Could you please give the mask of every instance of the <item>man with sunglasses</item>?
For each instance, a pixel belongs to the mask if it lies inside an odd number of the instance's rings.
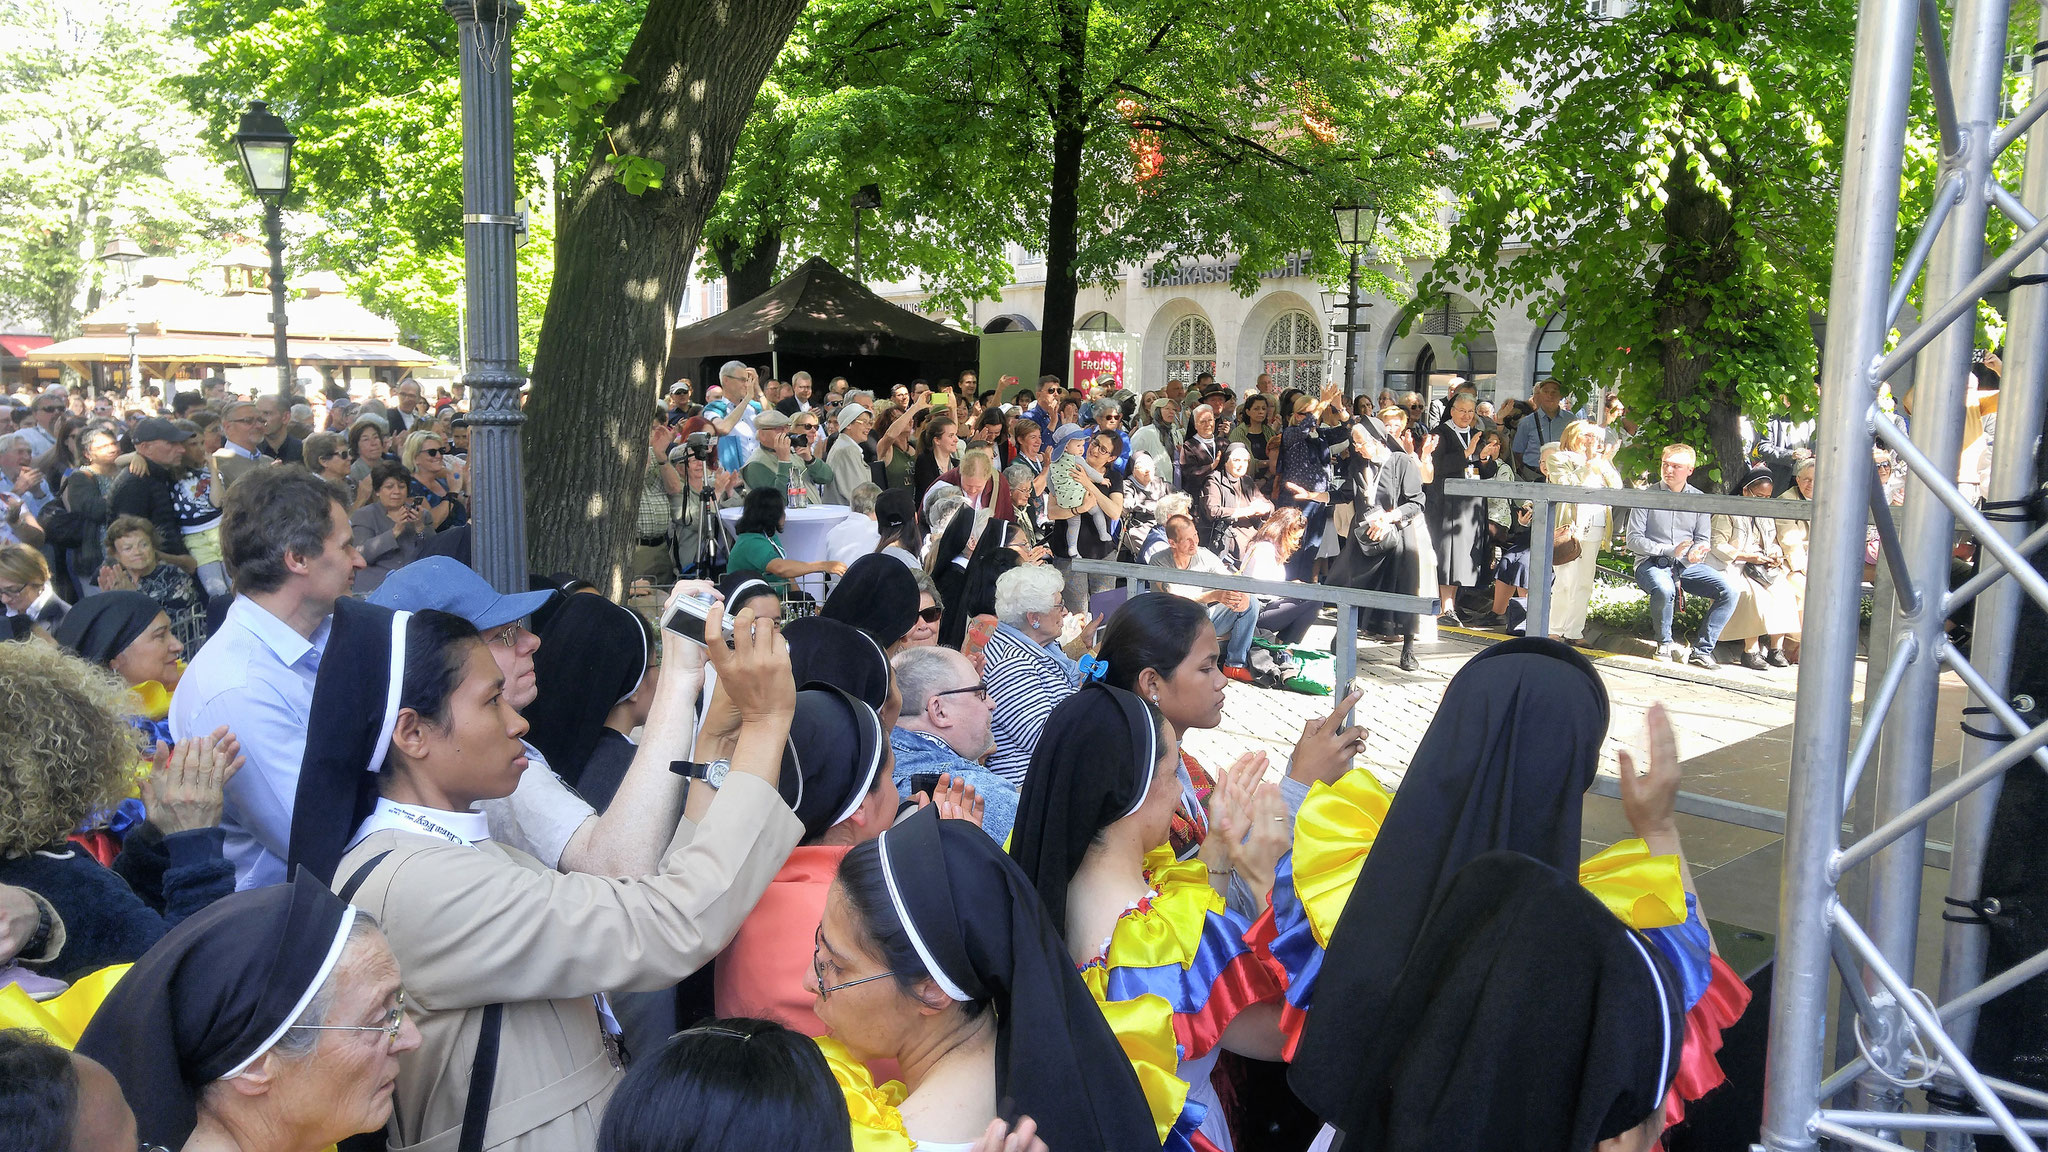
[[[31,422],[19,430],[30,446],[32,458],[39,458],[56,447],[56,425],[65,412],[67,400],[65,390],[60,386],[53,386],[35,398],[31,410]]]
[[[900,795],[908,801],[921,791],[930,792],[931,780],[946,774],[973,786],[985,804],[982,827],[998,844],[1005,843],[1014,822],[1019,793],[1019,785],[985,768],[980,762],[994,750],[992,728],[993,704],[974,664],[962,653],[941,646],[905,648],[891,659],[903,704],[889,740],[894,751],[893,777]]]

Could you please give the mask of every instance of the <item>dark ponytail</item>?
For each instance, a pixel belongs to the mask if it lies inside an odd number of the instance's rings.
[[[1103,681],[1113,687],[1136,693],[1138,677],[1145,668],[1152,668],[1164,679],[1170,679],[1184,661],[1203,632],[1214,628],[1202,606],[1192,600],[1162,592],[1149,592],[1130,598],[1113,614],[1103,630],[1097,657],[1109,665]]]

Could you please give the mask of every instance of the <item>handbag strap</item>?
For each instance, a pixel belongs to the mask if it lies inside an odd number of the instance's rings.
[[[472,1067],[458,1147],[459,1152],[482,1152],[495,1083],[502,1026],[503,1003],[485,1005]],[[343,901],[349,901],[377,866],[394,853],[392,849],[375,855],[361,865],[342,886],[338,894]]]

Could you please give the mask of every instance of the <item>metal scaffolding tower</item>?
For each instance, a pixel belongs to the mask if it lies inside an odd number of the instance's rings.
[[[1937,996],[1912,989],[1928,818],[1955,809],[1949,897],[1977,899],[1985,849],[2004,771],[2048,765],[2048,723],[2031,729],[2005,698],[2020,596],[2048,605],[2048,583],[2023,559],[2048,538],[2020,520],[1988,520],[1955,486],[1978,300],[2011,288],[2000,410],[1986,507],[2027,500],[2035,491],[2034,460],[2048,375],[2048,286],[2048,261],[2039,252],[2048,232],[2048,76],[2048,47],[2036,46],[2032,104],[2000,124],[2009,12],[2007,0],[1955,0],[1948,49],[1935,0],[1861,0],[1817,436],[1817,486],[1788,811],[1763,1142],[1773,1152],[1833,1146],[1901,1150],[1924,1133],[1935,1148],[1964,1149],[1973,1133],[1995,1133],[2032,1152],[2048,1122],[2013,1118],[2008,1102],[2048,1107],[2048,1096],[1977,1072],[1969,1058],[1978,1007],[2048,967],[2047,952],[1986,983],[1986,930],[1981,922],[1946,924]],[[1918,59],[1942,146],[1932,210],[1897,272],[1901,178]],[[1937,677],[1953,670],[2005,739],[1966,738],[1957,778],[1932,787]],[[1873,620],[1864,723],[1852,740],[1860,588],[1868,523],[1881,532],[1885,571]],[[1872,444],[1892,450],[1909,470],[1906,499],[1895,523],[1872,464]],[[1832,967],[1854,1015],[1838,1021],[1853,1059],[1830,1071],[1824,1064]],[[1911,434],[1876,405],[1877,388],[1912,363]],[[1979,542],[1981,575],[1951,592],[1949,560],[1958,528]],[[1993,179],[1993,159],[2025,135],[2027,170],[2018,196]],[[1974,641],[1967,659],[1946,638],[1943,622],[1958,605],[1975,599]],[[1923,272],[1921,324],[1887,351],[1887,335]],[[2024,233],[1987,262],[1986,224],[1996,208]],[[1845,835],[1843,822],[1864,794],[1870,814]],[[2038,39],[2048,41],[2048,0],[2040,0]]]

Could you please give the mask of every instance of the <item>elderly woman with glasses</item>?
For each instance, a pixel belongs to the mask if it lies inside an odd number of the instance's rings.
[[[116,986],[80,1039],[77,1051],[107,1066],[133,1109],[144,1150],[159,1146],[202,1152],[315,1152],[349,1136],[381,1128],[391,1114],[402,1058],[420,1047],[421,1037],[408,1016],[397,962],[378,925],[301,872],[293,882],[233,894],[169,932]]]

